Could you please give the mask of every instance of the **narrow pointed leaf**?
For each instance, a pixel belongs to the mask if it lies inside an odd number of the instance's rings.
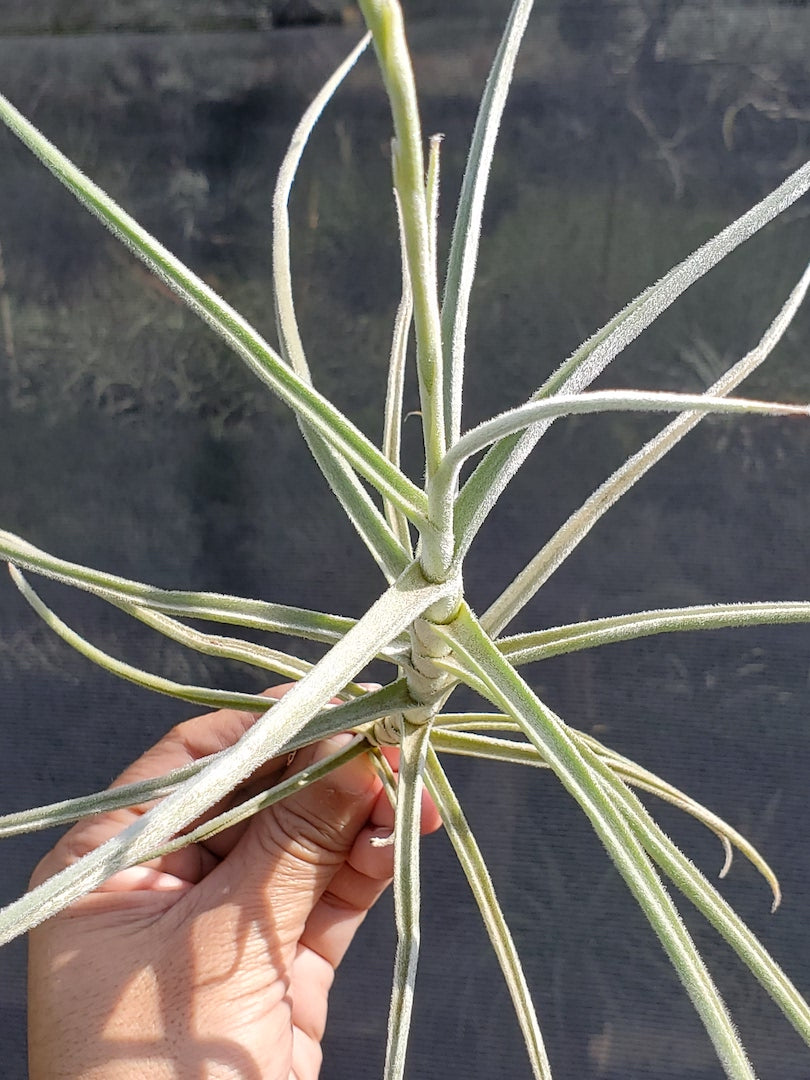
[[[429,259],[434,266],[438,266],[438,224],[440,189],[440,168],[441,146],[444,136],[440,134],[430,136],[428,165],[426,181],[426,210],[428,225]]]
[[[304,381],[311,384],[312,380],[297,322],[293,297],[290,252],[289,198],[304,148],[323,110],[369,43],[371,37],[367,34],[329,78],[305,113],[294,133],[277,178],[273,201],[273,275],[277,325],[282,357]],[[320,469],[357,531],[389,581],[393,580],[409,562],[408,554],[400,545],[350,465],[313,427],[298,418],[302,433]]]
[[[183,781],[197,774],[214,756],[208,756],[163,775],[91,794],[7,814],[0,816],[0,838],[27,833],[64,825],[78,820],[83,817],[142,804],[168,795]]]
[[[402,292],[395,318],[389,362],[385,405],[382,448],[386,456],[396,467],[400,467],[404,388],[408,346],[413,310],[413,300],[402,221],[402,210],[395,194],[400,243],[400,253],[402,272]],[[407,519],[396,506],[386,499],[384,503],[386,518],[399,542],[409,553],[413,549]]]
[[[482,623],[491,634],[498,634],[584,538],[600,517],[654,465],[664,457],[681,438],[695,427],[704,414],[684,413],[679,416],[626,461],[566,522],[531,561],[482,617]],[[723,396],[729,393],[769,356],[791,323],[810,286],[810,264],[756,346],[709,388],[706,395]]]
[[[240,662],[296,680],[304,676],[313,667],[312,663],[282,651],[273,649],[245,640],[226,635],[217,635],[201,632],[170,616],[131,604],[117,603],[121,610],[173,640],[202,654]]]
[[[496,895],[487,866],[455,793],[446,776],[433,749],[428,752],[427,767],[425,777],[427,788],[440,813],[444,827],[452,843],[482,916],[485,927],[501,967],[527,1048],[535,1080],[552,1080],[552,1075],[536,1013],[517,950]]]
[[[293,298],[290,247],[289,199],[303,152],[311,134],[325,108],[346,76],[354,66],[370,42],[370,33],[366,34],[330,76],[304,114],[294,132],[278,173],[273,198],[273,276],[277,323],[282,351],[285,359],[302,379],[311,382],[311,375],[299,329]]]
[[[394,839],[394,899],[397,942],[389,1017],[384,1080],[403,1080],[412,1013],[421,934],[420,927],[421,892],[420,887],[420,839],[422,779],[430,732],[430,724],[413,725],[403,718],[401,724],[400,759],[397,786]]]
[[[231,708],[253,711],[267,711],[273,701],[258,694],[234,692],[180,683],[145,671],[113,657],[88,641],[71,628],[46,605],[28,583],[20,571],[11,565],[10,570],[13,581],[25,599],[47,625],[63,640],[85,657],[116,676],[141,686],[146,689],[182,700],[212,708]]]
[[[0,557],[22,568],[82,589],[113,603],[132,603],[170,615],[228,623],[333,644],[337,642],[356,623],[353,619],[245,598],[220,594],[162,589],[61,559],[41,550],[14,534],[0,530]]]
[[[737,247],[790,206],[810,188],[810,161],[797,170],[776,189],[640,295],[580,347],[534,395],[534,399],[558,393],[568,394],[581,391],[599,375],[608,364],[687,289]],[[460,492],[455,523],[457,552],[460,556],[467,550],[475,535],[502,492],[551,422],[544,419],[520,435],[508,436],[492,447]]]
[[[638,799],[604,767],[599,769],[604,785],[620,803],[634,831],[646,849],[676,886],[698,909],[732,947],[776,1003],[806,1043],[810,1046],[810,1006],[755,935],[711,884],[660,828]]]
[[[580,744],[585,743],[607,764],[613,772],[635,788],[652,794],[692,816],[715,834],[722,844],[725,854],[725,860],[719,874],[719,878],[724,878],[732,866],[733,848],[737,849],[758,871],[770,888],[772,896],[771,911],[775,912],[781,904],[781,888],[776,874],[763,856],[746,837],[708,808],[656,774],[602,744],[591,736],[579,731],[577,735]]]
[[[8,100],[0,95],[0,118],[64,185],[170,288],[221,337],[257,376],[304,421],[310,425],[374,486],[389,497],[415,524],[424,520],[424,497],[422,492],[388,462],[378,449],[337,409],[290,369],[258,332],[196,275],[145,230],[39,132]]]
[[[567,727],[542,704],[476,622],[465,607],[452,627],[444,632],[457,654],[488,690],[488,696],[495,705],[511,713],[524,729],[524,734],[536,745],[564,786],[581,806],[661,941],[710,1036],[728,1077],[734,1080],[754,1080],[754,1074],[721,997],[675,907],[644,850],[614,800],[607,796],[598,772],[582,754]]]
[[[498,440],[537,423],[541,418],[596,413],[607,411],[682,412],[692,411],[704,413],[810,416],[810,408],[803,406],[714,396],[635,391],[612,391],[608,390],[570,395],[558,395],[525,404],[481,424],[467,433],[448,451],[435,475],[428,483],[429,515],[431,522],[441,529],[450,527],[438,523],[452,515],[452,493],[458,473],[466,460]]]
[[[541,661],[557,655],[658,634],[810,622],[810,601],[780,601],[705,605],[645,611],[581,622],[499,639],[498,647],[514,666]]]
[[[475,275],[483,210],[495,145],[519,49],[533,5],[533,0],[515,0],[490,70],[473,132],[454,224],[441,312],[443,357],[445,369],[445,420],[450,446],[459,438],[461,426],[461,411],[466,335],[470,297]]]
[[[111,656],[75,632],[46,605],[27,582],[22,574],[12,566],[11,575],[20,592],[45,623],[78,652],[116,676],[135,683],[149,690],[193,703],[215,708],[233,708],[263,713],[274,704],[274,700],[263,695],[227,691],[183,684],[147,672]],[[217,642],[170,619],[171,627],[167,628],[165,617],[142,612],[143,621],[159,628],[185,645],[206,637],[206,647],[201,650],[212,655],[245,661],[245,654],[254,657],[259,647],[248,642],[224,645],[221,649]],[[313,664],[280,654],[282,659],[265,662],[261,666],[296,679],[302,678],[313,668]],[[364,686],[349,681],[335,696],[348,702],[357,697],[367,701],[370,695]],[[396,690],[398,699],[405,680],[388,685]],[[350,720],[351,713],[346,715],[346,724],[363,722],[364,717]],[[406,696],[400,707],[405,707],[410,703]]]
[[[781,890],[775,873],[761,854],[746,838],[720,817],[676,787],[634,762],[616,753],[580,731],[576,737],[582,742],[586,742],[613,771],[635,787],[655,795],[693,817],[715,834],[723,846],[725,861],[719,876],[724,877],[730,868],[733,848],[737,848],[761,874],[770,887],[773,898],[772,911],[777,909],[781,901]],[[436,727],[432,736],[432,745],[437,752],[468,756],[545,768],[550,767],[534,744],[512,739],[501,739],[474,732]]]
[[[520,732],[520,727],[512,717],[502,713],[493,713],[489,712],[481,713],[447,713],[443,712],[437,717],[435,731],[447,730],[452,731],[507,731]]]

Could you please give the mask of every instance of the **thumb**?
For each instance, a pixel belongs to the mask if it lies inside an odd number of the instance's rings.
[[[257,917],[267,926],[272,926],[276,946],[283,949],[297,945],[310,913],[339,870],[343,867],[359,834],[367,824],[382,786],[366,754],[361,755],[317,782],[255,816],[237,845],[203,884],[236,893],[243,912]],[[342,733],[298,753],[291,774],[345,747],[353,736]]]

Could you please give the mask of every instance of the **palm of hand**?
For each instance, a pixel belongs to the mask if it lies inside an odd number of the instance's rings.
[[[126,870],[32,933],[30,971],[30,1080],[121,1080],[148,1075],[150,1079],[315,1080],[319,1073],[328,994],[336,968],[369,908],[389,883],[392,870],[392,848],[372,846],[371,838],[390,833],[393,812],[370,765],[361,757],[325,779],[238,827],[143,866]],[[119,784],[160,774],[232,743],[253,720],[248,714],[223,711],[178,726],[120,777]],[[118,833],[142,808],[80,821],[38,866],[34,879],[41,879]],[[425,830],[439,826],[435,808],[425,811]],[[320,757],[335,749],[332,741],[306,753]],[[271,764],[252,782],[266,787]]]

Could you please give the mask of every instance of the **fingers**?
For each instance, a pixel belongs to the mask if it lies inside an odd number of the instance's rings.
[[[263,917],[270,913],[277,937],[296,942],[313,907],[347,859],[359,834],[367,824],[380,792],[380,783],[367,755],[363,755],[254,817],[228,858],[211,876],[212,887],[221,888],[225,876],[238,880],[241,898],[252,897]],[[351,735],[338,735],[300,752],[295,761],[295,771],[338,750],[351,740]]]
[[[232,746],[251,727],[259,715],[227,709],[202,715],[178,724],[120,775],[110,787],[116,787],[160,776]],[[34,885],[67,866],[120,832],[154,804],[146,803],[83,819],[63,836],[37,867],[30,883]],[[157,871],[193,883],[209,872],[217,860],[201,846],[190,846],[164,860],[157,860],[150,866]],[[133,869],[118,876],[103,888],[119,889],[128,881],[133,888],[167,887],[167,883],[154,875],[138,872]],[[277,699],[288,691],[290,683],[264,691],[266,696]],[[284,761],[263,767],[268,772],[283,767]]]
[[[366,825],[358,834],[345,863],[335,875],[311,913],[301,941],[336,968],[341,961],[365,915],[389,885],[394,873],[394,845],[390,843],[394,820],[394,811],[385,792],[380,792]],[[435,831],[442,825],[438,812],[428,794],[423,791],[421,829],[423,835]]]
[[[319,887],[322,892],[368,822],[385,834],[393,828],[393,810],[365,758],[356,760],[335,773],[337,784],[330,777],[257,818],[260,823],[246,822],[212,838],[204,844],[191,845],[144,865],[121,871],[98,888],[98,892],[185,891],[209,875],[252,829],[251,845],[272,843],[275,851],[291,853],[298,844],[298,855],[305,861],[314,858],[320,866]],[[179,724],[121,774],[112,787],[155,777],[232,746],[256,720],[255,714],[222,709]],[[98,847],[144,813],[150,803],[84,819],[71,829],[39,864],[32,878],[32,886]],[[359,911],[368,910],[392,874],[391,850],[372,846],[370,832],[353,856],[358,874],[382,885],[354,885],[357,894],[350,902]],[[346,735],[300,752],[295,759],[294,772],[335,750]],[[274,772],[280,778],[287,763],[285,758],[266,763],[249,781],[254,786],[260,773],[267,787]],[[423,832],[432,831],[440,826],[439,815],[427,797],[423,804]],[[241,799],[239,791],[209,811],[208,818]],[[340,936],[330,953],[339,959],[351,937]],[[290,688],[288,684],[265,691],[269,697],[280,698]],[[387,752],[395,769],[398,754]],[[311,907],[321,894],[317,891],[311,895]],[[332,804],[343,808],[336,813]],[[333,871],[326,872],[331,860]]]
[[[297,1052],[304,1058],[319,1045],[325,1028],[327,995],[337,968],[369,910],[391,883],[394,866],[394,848],[391,840],[394,812],[386,793],[381,790],[364,827],[359,831],[345,862],[335,874],[310,913],[303,932],[293,967],[291,991]],[[440,828],[441,821],[437,809],[427,794],[423,792],[421,829],[424,834]],[[398,760],[397,751],[385,751],[394,769]],[[313,995],[310,990],[317,985],[323,993]]]
[[[373,848],[368,841],[381,831],[368,827],[360,832],[349,859],[337,872],[309,915],[292,969],[291,996],[293,1003],[293,1021],[295,1028],[316,1045],[321,1041],[326,1022],[327,996],[336,969],[371,907],[390,884],[391,859],[386,857],[380,858],[378,852],[390,853],[392,849]],[[364,852],[374,853],[369,861],[364,858]],[[316,985],[322,992],[318,994],[311,993]],[[354,866],[355,860],[363,869]]]
[[[423,788],[421,812],[421,834],[428,834],[436,831],[441,827],[442,823],[438,810],[427,793]],[[380,827],[393,830],[394,824],[394,809],[387,797],[381,795],[374,812],[374,823]],[[400,752],[397,747],[384,747],[382,752],[394,772],[398,773],[399,756]]]
[[[393,873],[393,845],[379,842],[390,838],[394,814],[369,755],[360,756],[318,781],[254,817],[225,861],[214,869],[198,889],[221,895],[237,888],[245,917],[272,924],[274,939],[280,944],[300,941],[336,968],[366,913],[389,884]],[[352,738],[344,733],[299,752],[294,767],[296,771],[336,751]],[[423,797],[423,832],[434,831],[441,824],[435,806],[425,793]]]
[[[251,819],[224,866],[216,870],[216,886],[226,873],[239,880],[241,896],[296,896],[296,902],[284,916],[291,940],[300,938],[336,968],[366,913],[389,884],[393,875],[394,845],[389,843],[394,824],[394,811],[369,755],[363,755]],[[292,775],[348,744],[352,736],[342,734],[300,751],[285,775]],[[441,826],[440,814],[426,792],[422,791],[421,832],[431,833]],[[398,751],[386,751],[391,767],[396,771]],[[274,920],[280,917],[277,902]]]

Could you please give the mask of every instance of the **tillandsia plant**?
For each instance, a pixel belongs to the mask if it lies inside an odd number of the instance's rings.
[[[731,826],[676,787],[558,717],[535,693],[519,669],[550,657],[660,633],[810,621],[810,601],[739,603],[640,611],[506,637],[504,630],[610,507],[708,413],[810,416],[810,408],[729,396],[772,351],[797,311],[810,282],[808,268],[756,345],[702,394],[587,389],[606,367],[695,281],[804,194],[810,184],[810,163],[625,307],[556,369],[528,401],[463,433],[462,408],[466,330],[486,188],[505,99],[532,2],[515,0],[486,84],[466,164],[447,264],[441,281],[437,261],[440,138],[424,141],[402,13],[396,0],[359,0],[369,31],[323,87],[295,131],[274,191],[273,265],[278,348],[273,346],[54,147],[5,98],[0,100],[2,119],[74,195],[224,340],[259,379],[290,408],[329,485],[389,584],[360,620],[234,596],[161,589],[62,560],[7,532],[0,533],[0,549],[18,589],[53,630],[92,661],[146,688],[204,706],[241,708],[264,714],[234,747],[161,778],[0,818],[3,836],[44,828],[117,807],[159,800],[136,824],[0,911],[0,942],[24,933],[93,889],[113,873],[227,828],[357,755],[366,753],[380,772],[395,808],[395,906],[398,941],[391,998],[385,1078],[404,1076],[420,939],[420,800],[424,785],[434,800],[478,906],[509,989],[535,1077],[553,1076],[526,979],[487,867],[440,759],[450,753],[550,769],[582,809],[659,938],[705,1026],[728,1077],[751,1080],[755,1072],[710,973],[682,921],[665,880],[692,903],[733,949],[810,1046],[810,1007],[745,923],[659,826],[635,792],[653,793],[699,819],[722,840],[729,861],[735,847],[759,869],[779,905],[779,883],[761,854]],[[402,295],[394,326],[381,446],[375,445],[315,387],[297,322],[291,273],[288,203],[302,152],[323,109],[370,41],[375,49],[393,116],[392,165],[402,258]],[[676,414],[674,418],[606,480],[560,527],[488,609],[476,615],[464,592],[464,558],[503,491],[554,420],[575,414],[626,410]],[[296,680],[296,686],[278,703],[250,693],[180,684],[112,657],[72,630],[38,597],[25,575],[39,573],[94,594],[184,646]],[[190,826],[264,762],[346,729],[356,737],[339,753],[202,825]],[[424,448],[424,477],[419,484],[399,467],[404,378],[413,336]],[[204,620],[321,642],[329,648],[317,663],[234,636],[200,632],[188,620]],[[391,666],[392,678],[381,689],[366,690],[356,681],[374,658]],[[458,686],[470,688],[486,703],[479,712],[451,713],[447,703]],[[395,784],[379,747],[399,745],[402,764]]]

